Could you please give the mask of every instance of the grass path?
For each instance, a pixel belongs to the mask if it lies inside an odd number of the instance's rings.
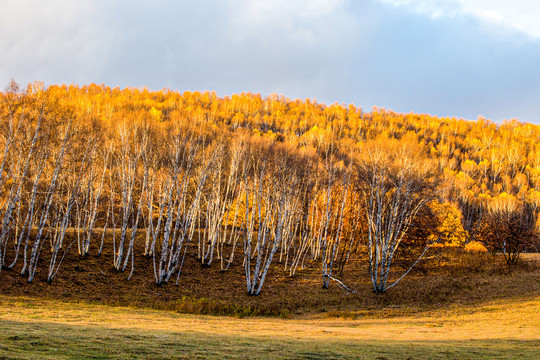
[[[387,359],[444,359],[465,358],[540,359],[540,296],[525,299],[499,301],[474,308],[458,307],[430,312],[413,313],[398,309],[381,312],[366,312],[354,320],[335,318],[278,319],[270,318],[236,318],[179,314],[173,312],[46,301],[0,296],[0,359],[130,359],[135,358],[166,359],[188,358],[233,359],[340,359],[344,358]]]

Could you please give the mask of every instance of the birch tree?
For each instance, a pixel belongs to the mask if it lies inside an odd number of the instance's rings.
[[[345,208],[350,188],[351,176],[351,165],[344,169],[342,163],[336,165],[333,164],[329,166],[342,166],[342,169],[329,169],[328,172],[333,172],[337,170],[341,170],[339,176],[339,190],[335,194],[331,194],[331,189],[328,189],[327,200],[328,204],[326,205],[327,211],[325,218],[324,234],[321,234],[322,248],[322,272],[323,288],[328,288],[330,280],[333,276],[334,262],[339,252],[342,237]],[[330,209],[333,215],[328,214]],[[331,220],[331,225],[329,230],[329,224]],[[334,202],[331,197],[335,198]]]
[[[238,193],[239,187],[239,180],[240,164],[244,154],[244,145],[241,139],[231,145],[220,139],[216,139],[220,144],[216,151],[218,152],[212,178],[209,184],[210,190],[206,200],[204,219],[205,217],[204,235],[199,243],[198,249],[200,262],[204,266],[208,266],[212,263],[215,251],[220,261],[221,270],[225,270],[225,266],[224,245],[227,240],[226,224],[230,214],[231,207]],[[233,239],[233,248],[226,263],[231,264],[238,237],[232,234],[235,230],[238,213],[233,216],[233,223],[229,238],[229,242]]]
[[[154,271],[156,284],[160,286],[168,282],[175,271],[180,271],[182,265],[181,254],[183,247],[192,238],[195,227],[199,209],[200,199],[210,168],[203,165],[199,173],[198,181],[192,182],[195,172],[198,168],[197,157],[201,155],[204,142],[198,141],[197,136],[190,130],[182,127],[174,123],[169,141],[169,178],[166,182],[166,196],[162,197],[158,222],[154,234],[154,243],[160,231],[163,234],[159,253],[154,252]],[[162,217],[164,222],[162,231],[160,225]]]
[[[65,160],[65,155],[72,138],[72,128],[71,119],[68,119],[67,123],[63,126],[65,130],[60,133],[61,138],[59,139],[60,147],[55,155],[52,170],[52,174],[48,182],[44,198],[44,202],[42,205],[37,226],[37,232],[31,250],[30,259],[28,265],[28,282],[32,282],[35,276],[39,258],[45,238],[49,236],[52,229],[50,226],[44,235],[45,226],[49,223],[51,212],[51,208],[58,186],[58,179],[63,167]],[[53,131],[57,129],[52,129]]]
[[[83,237],[81,248],[79,254],[84,257],[90,254],[90,250],[91,240],[98,212],[106,177],[106,173],[109,166],[109,159],[112,151],[113,150],[109,147],[99,151],[97,144],[92,150],[89,161],[90,161],[86,187],[84,193],[86,208],[85,206],[84,220],[82,229]],[[98,169],[99,163],[102,167]]]
[[[422,154],[423,149],[414,142],[402,143],[390,140],[371,142],[362,147],[362,151],[355,168],[356,176],[356,188],[362,195],[368,229],[368,237],[369,273],[373,286],[374,292],[382,292],[396,285],[420,260],[433,243],[428,241],[409,269],[397,277],[393,282],[389,282],[394,257],[408,229],[414,222],[419,211],[436,197],[437,176],[431,163]]]
[[[251,179],[243,179],[246,185],[245,198],[245,210],[244,259],[244,267],[246,278],[247,291],[249,295],[259,295],[276,252],[282,244],[288,241],[288,237],[295,236],[292,230],[295,219],[293,215],[301,205],[298,188],[300,182],[296,170],[296,160],[291,150],[277,145],[271,146],[264,144],[255,144],[252,150],[252,161]],[[253,157],[256,152],[258,158]],[[257,231],[255,235],[255,224]]]
[[[97,143],[95,138],[86,136],[84,129],[74,129],[73,142],[77,144],[71,148],[69,154],[70,166],[67,166],[63,172],[62,181],[65,193],[59,192],[59,196],[57,200],[56,217],[53,222],[53,227],[51,237],[51,257],[49,263],[49,268],[47,281],[51,282],[58,272],[65,256],[75,240],[64,249],[64,241],[67,229],[72,221],[72,210],[79,197],[81,188],[81,184],[93,162],[92,155],[96,149]],[[63,254],[58,262],[59,251],[63,249]],[[78,225],[74,231],[79,232]]]
[[[136,225],[140,217],[142,204],[141,203],[147,176],[147,169],[141,169],[141,161],[148,145],[148,124],[145,120],[135,119],[131,121],[125,121],[120,124],[118,128],[118,133],[121,145],[116,159],[122,200],[121,207],[121,232],[114,258],[114,268],[118,271],[124,271],[127,265],[133,242],[137,229]],[[131,225],[131,229],[128,247],[128,255],[124,257],[126,239],[128,238],[128,230]],[[139,195],[139,203],[136,203],[136,195]],[[139,205],[135,211],[135,204]],[[141,171],[144,173],[141,177]]]

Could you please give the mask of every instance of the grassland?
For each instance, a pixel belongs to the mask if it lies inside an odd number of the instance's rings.
[[[540,296],[487,303],[482,306],[452,308],[406,315],[402,310],[366,313],[354,320],[325,315],[291,319],[263,318],[240,318],[180,314],[170,311],[59,302],[1,296],[0,301],[0,359],[130,359],[141,358],[164,359],[191,359],[195,358],[222,359],[455,359],[535,359],[540,353],[540,341],[538,331],[540,327]]]
[[[134,277],[127,282],[127,274],[112,270],[112,252],[106,250],[100,257],[92,256],[82,259],[73,252],[68,254],[60,272],[51,284],[45,281],[47,260],[45,253],[34,283],[29,284],[15,269],[0,272],[0,359],[246,359],[540,359],[540,255],[527,253],[517,266],[507,266],[501,256],[445,251],[431,255],[397,286],[382,294],[372,294],[364,262],[354,262],[339,277],[359,294],[348,293],[331,284],[330,289],[322,289],[318,264],[311,264],[293,277],[287,275],[278,261],[273,265],[261,296],[246,296],[242,264],[234,264],[227,272],[221,272],[218,266],[200,267],[194,252],[189,253],[177,287],[174,283],[158,288],[153,281],[152,258],[136,257]]]

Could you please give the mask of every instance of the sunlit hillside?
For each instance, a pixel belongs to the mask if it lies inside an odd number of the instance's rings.
[[[538,251],[538,207],[540,203],[540,127],[513,121],[497,125],[485,119],[470,121],[413,114],[401,115],[380,108],[367,112],[353,106],[327,105],[275,96],[264,98],[253,93],[220,98],[213,93],[113,89],[103,86],[52,86],[45,89],[37,83],[21,89],[14,82],[1,96],[1,142],[3,158],[0,173],[2,194],[0,250],[2,269],[16,270],[32,282],[36,273],[46,272],[48,282],[60,273],[63,259],[71,251],[82,257],[102,253],[104,245],[113,254],[112,267],[133,276],[137,256],[152,258],[153,279],[157,285],[178,281],[188,249],[194,250],[201,265],[227,271],[234,262],[243,264],[248,294],[260,294],[271,264],[277,260],[289,276],[313,263],[322,270],[322,286],[328,288],[331,280],[344,289],[352,290],[335,276],[356,260],[367,264],[374,292],[381,292],[395,285],[433,248],[474,249],[502,254],[508,263],[516,263],[522,251]],[[410,268],[391,272],[397,258],[409,262]],[[105,239],[106,230],[112,230],[113,240]]]

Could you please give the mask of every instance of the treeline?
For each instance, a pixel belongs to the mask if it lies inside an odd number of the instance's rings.
[[[57,275],[67,251],[76,251],[84,259],[94,248],[99,256],[108,242],[104,239],[111,234],[115,269],[133,274],[135,256],[151,256],[155,283],[161,285],[173,281],[178,285],[188,247],[195,251],[202,266],[218,266],[225,272],[235,260],[244,267],[248,294],[259,295],[271,264],[277,259],[291,276],[308,263],[320,263],[323,287],[328,287],[331,279],[351,291],[334,276],[353,258],[367,259],[374,291],[382,291],[396,284],[410,269],[395,275],[390,271],[395,258],[401,251],[414,254],[411,269],[433,244],[459,246],[478,241],[493,252],[501,251],[510,263],[517,260],[520,250],[535,250],[540,189],[540,127],[511,121],[498,126],[482,118],[475,122],[413,114],[401,115],[378,108],[369,113],[353,106],[324,105],[313,102],[246,94],[220,98],[213,93],[113,89],[95,85],[80,87],[30,85],[22,90],[14,82],[1,94],[0,147],[2,154],[0,169],[0,269],[16,269],[30,281],[34,279],[43,250],[47,252],[49,282]],[[144,254],[135,253],[136,243],[144,247]],[[76,231],[73,237],[66,236],[68,228]]]

